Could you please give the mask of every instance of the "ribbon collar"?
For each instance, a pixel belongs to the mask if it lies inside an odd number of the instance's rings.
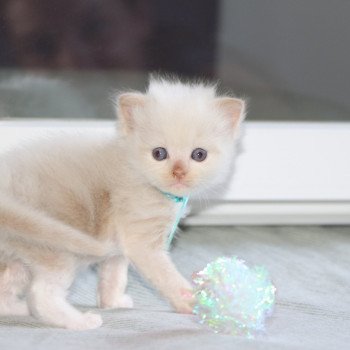
[[[174,222],[170,233],[168,237],[166,245],[167,245],[167,249],[169,250],[174,237],[180,220],[182,217],[187,204],[190,197],[186,196],[181,197],[170,193],[161,191],[162,194],[170,200],[177,204],[177,203],[181,203],[181,206],[177,213],[176,217]]]

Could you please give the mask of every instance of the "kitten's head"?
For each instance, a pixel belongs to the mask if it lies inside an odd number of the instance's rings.
[[[234,155],[234,146],[239,126],[244,117],[245,109],[244,101],[236,98],[221,96],[216,96],[216,87],[203,84],[184,84],[178,81],[156,80],[151,80],[148,91],[144,94],[135,92],[120,94],[118,101],[118,113],[122,126],[129,154],[128,156],[133,165],[147,180],[151,185],[162,191],[181,196],[197,192],[222,181],[227,177]]]

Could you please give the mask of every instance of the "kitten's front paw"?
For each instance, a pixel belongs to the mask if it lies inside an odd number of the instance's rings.
[[[175,306],[175,310],[179,313],[184,314],[192,314],[193,312],[193,310],[194,304],[190,302],[183,301],[179,303],[178,302]]]
[[[184,289],[184,288],[180,290],[180,292],[181,298],[175,302],[174,303],[175,310],[179,313],[188,314],[192,314],[195,301],[195,298],[193,297],[192,290],[190,289]]]
[[[82,313],[81,317],[73,322],[73,321],[69,323],[66,327],[67,329],[74,330],[87,330],[99,328],[102,324],[103,323],[102,319],[100,315],[89,312],[87,312],[83,314]]]
[[[111,300],[106,301],[106,300],[100,302],[100,307],[106,309],[125,308],[133,308],[133,300],[128,294],[124,294]]]

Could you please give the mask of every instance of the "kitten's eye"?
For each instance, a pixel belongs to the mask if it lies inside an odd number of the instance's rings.
[[[198,162],[201,162],[205,160],[207,156],[207,151],[203,149],[199,148],[197,148],[192,152],[191,157],[192,159]]]
[[[155,160],[156,159],[157,161],[161,161],[167,158],[167,153],[166,149],[161,147],[156,147],[158,148],[153,149],[152,154]]]

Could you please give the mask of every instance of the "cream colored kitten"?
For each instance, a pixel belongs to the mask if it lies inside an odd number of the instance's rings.
[[[0,314],[30,314],[51,325],[79,330],[97,328],[103,323],[98,314],[80,312],[66,301],[66,294],[79,267],[98,262],[100,267],[99,297],[98,304],[103,308],[133,307],[132,299],[125,293],[129,261],[166,297],[178,312],[191,313],[192,301],[187,295],[192,286],[178,273],[165,248],[165,242],[179,208],[164,192],[178,196],[191,195],[226,180],[233,159],[235,140],[239,125],[244,116],[244,101],[234,98],[216,96],[215,87],[201,84],[183,84],[177,81],[152,80],[146,94],[135,92],[120,94],[117,105],[122,128],[122,136],[104,139],[81,136],[75,139],[63,136],[47,140],[41,140],[3,155],[0,161]],[[25,294],[25,299],[18,297]]]

